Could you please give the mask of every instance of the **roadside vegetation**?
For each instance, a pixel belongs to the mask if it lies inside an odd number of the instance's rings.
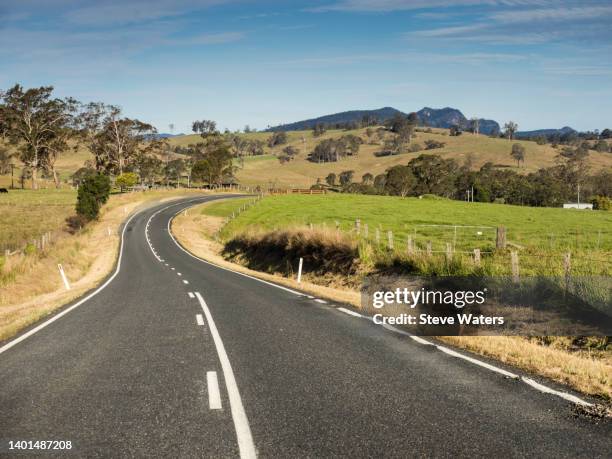
[[[442,239],[437,246],[445,245],[456,236],[452,227],[439,232],[437,228],[418,225],[439,224],[491,227],[506,225],[508,241],[516,241],[515,249],[524,262],[532,252],[539,270],[563,272],[562,254],[569,250],[599,260],[575,265],[575,269],[590,273],[606,271],[609,276],[612,243],[609,232],[610,213],[569,211],[560,209],[543,209],[450,201],[354,195],[284,196],[228,201],[203,205],[176,219],[172,229],[183,244],[198,255],[221,264],[223,258],[269,279],[275,279],[293,287],[308,288],[320,295],[361,307],[358,292],[362,278],[375,269],[401,268],[401,272],[442,275],[475,273],[473,261],[468,255],[449,264],[444,253],[427,256],[423,249],[411,259],[406,253],[406,238],[423,233],[419,241]],[[450,336],[437,338],[448,343],[553,379],[585,393],[608,399],[612,398],[612,345],[606,337],[460,337]],[[478,246],[492,249],[495,245],[495,233],[479,236],[470,228],[469,233],[460,234],[456,240],[464,248]],[[489,256],[494,269],[510,272],[507,249],[500,254],[483,254],[483,261]],[[297,260],[304,257],[303,284],[295,284]],[[386,232],[389,228],[397,237],[394,251],[389,250]],[[372,240],[378,225],[382,226],[380,248]],[[542,264],[543,254],[546,258],[559,255],[557,265]],[[369,224],[369,242],[365,243],[363,233],[365,224]],[[356,234],[354,221],[360,218],[361,234]],[[598,236],[590,239],[584,237],[588,232]],[[554,229],[555,235],[552,248],[550,234]]]
[[[150,202],[188,195],[191,191],[182,190],[163,190],[140,193],[114,194],[100,210],[99,217],[83,227],[70,229],[63,220],[43,208],[41,203],[55,196],[55,190],[22,191],[8,194],[19,203],[1,216],[7,216],[14,237],[10,241],[23,241],[18,232],[25,231],[52,235],[44,245],[31,243],[21,246],[7,257],[5,253],[0,254],[0,341],[8,339],[25,327],[41,319],[63,305],[79,297],[99,284],[111,271],[115,264],[118,252],[121,225],[132,212]],[[65,203],[62,216],[74,214],[76,195],[74,191],[63,191]],[[31,230],[28,221],[18,217],[21,211],[27,214],[32,208],[39,212],[34,216],[39,220],[37,228]],[[58,270],[58,264],[62,264],[71,285],[70,291],[65,289]],[[0,196],[0,202],[7,197]],[[5,212],[6,207],[0,207]]]

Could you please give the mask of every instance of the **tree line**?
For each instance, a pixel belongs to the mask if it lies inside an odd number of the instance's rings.
[[[347,193],[379,194],[405,197],[431,194],[452,199],[534,206],[558,207],[567,202],[575,201],[579,186],[583,197],[591,200],[601,208],[609,207],[612,196],[612,171],[603,170],[591,175],[584,159],[571,159],[523,176],[512,170],[496,168],[492,163],[486,163],[478,170],[472,170],[471,165],[467,163],[460,165],[453,159],[445,159],[438,155],[422,154],[403,165],[396,165],[375,176],[370,173],[363,174],[360,180],[354,181],[354,171],[345,171],[337,175],[331,172],[325,179],[326,185]]]

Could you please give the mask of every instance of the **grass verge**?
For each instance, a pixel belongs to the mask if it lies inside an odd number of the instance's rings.
[[[36,322],[60,307],[74,300],[101,283],[114,267],[117,259],[120,237],[120,227],[127,217],[141,207],[153,202],[174,199],[192,192],[181,190],[113,195],[107,204],[103,207],[99,220],[92,223],[75,235],[71,235],[66,232],[59,233],[45,250],[34,250],[30,253],[20,253],[0,262],[0,341],[4,341],[15,335],[24,328]],[[71,284],[71,290],[65,290],[58,271],[57,263],[61,263]]]
[[[456,347],[491,358],[566,385],[576,390],[608,401],[612,400],[612,356],[608,346],[602,350],[584,348],[574,349],[573,340],[566,338],[550,339],[546,345],[539,341],[522,337],[452,337],[436,338]],[[174,220],[172,230],[180,243],[195,255],[219,265],[225,267],[286,286],[296,288],[329,299],[350,304],[357,308],[361,307],[359,292],[353,289],[329,287],[329,279],[325,280],[326,286],[317,285],[314,281],[320,281],[315,273],[312,277],[306,276],[306,282],[299,284],[291,278],[293,272],[273,257],[266,266],[250,265],[243,255],[245,250],[257,250],[257,245],[260,241],[255,233],[242,230],[244,248],[228,251],[220,236],[229,234],[224,226],[227,217],[246,202],[227,201],[223,203],[209,203],[195,208],[187,214],[182,214]],[[267,242],[273,247],[279,242],[287,244],[288,234],[280,234]],[[258,203],[250,212],[261,216],[261,207]],[[279,219],[271,219],[267,225],[278,224]],[[238,263],[232,263],[222,255],[229,257]],[[326,232],[317,239],[330,236]],[[262,272],[251,268],[263,269],[268,272]],[[292,234],[297,238],[303,237],[298,234]],[[231,234],[236,235],[235,229]]]

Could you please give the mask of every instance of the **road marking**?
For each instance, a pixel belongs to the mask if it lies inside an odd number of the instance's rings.
[[[204,324],[203,318],[201,314],[197,314],[196,317],[196,321],[198,326],[203,326]]]
[[[204,312],[212,338],[216,348],[221,365],[225,382],[227,389],[231,412],[236,432],[240,455],[241,458],[256,458],[255,447],[247,417],[242,402],[232,368],[230,362],[208,306],[199,292],[194,292]]]
[[[109,285],[118,274],[120,271],[122,258],[124,247],[124,238],[126,229],[131,221],[139,212],[134,214],[124,223],[121,235],[121,241],[116,270],[114,272],[103,284],[94,291],[73,305],[58,313],[48,320],[35,327],[1,347],[0,348],[0,354],[1,354],[49,325],[78,307],[96,295]]]
[[[178,276],[182,276],[182,275],[179,271],[177,274]]]
[[[264,280],[259,278],[224,267],[208,261],[196,256],[185,249],[177,242],[172,233],[170,229],[170,225],[173,220],[182,210],[181,210],[168,220],[167,229],[169,235],[178,248],[191,257],[204,263],[209,265],[241,276],[246,277],[264,284],[289,292],[298,296],[306,296],[305,294]],[[201,203],[193,205],[199,205]]]
[[[578,397],[568,393],[552,389],[537,382],[529,378],[515,374],[493,365],[457,352],[444,346],[438,345],[412,334],[387,324],[382,324],[383,328],[409,337],[415,341],[421,344],[434,346],[439,350],[447,354],[467,361],[476,365],[480,366],[509,378],[519,380],[544,393],[552,394],[574,403],[586,406],[594,405],[585,401]]]
[[[56,314],[51,318],[9,342],[0,348],[0,354],[1,354],[49,325],[75,309],[95,296],[110,284],[120,272],[125,240],[125,233],[127,228],[134,217],[148,209],[143,209],[131,215],[124,223],[121,233],[119,254],[117,260],[117,265],[115,270],[111,276],[99,287],[90,294],[80,300],[76,303],[62,311]],[[154,213],[147,222],[146,226],[147,228],[152,218],[163,210],[173,206],[166,206],[166,207]],[[203,197],[188,201],[188,203],[207,197]],[[185,202],[180,202],[173,205],[185,204]],[[160,258],[155,255],[159,261]],[[149,242],[150,249],[152,248]]]
[[[175,270],[175,267],[171,267],[171,270]]]
[[[221,410],[222,408],[221,399],[218,382],[217,373],[214,371],[208,371],[207,374],[207,381],[209,396],[209,408],[212,410]]]
[[[327,304],[327,301],[320,299],[318,299],[318,298],[313,301],[323,304]]]
[[[525,383],[538,390],[545,393],[556,395],[564,399],[581,405],[588,406],[593,406],[593,404],[587,402],[574,395],[549,388],[529,378],[525,377],[521,377],[521,380]]]
[[[591,406],[593,405],[573,395],[551,389],[525,377],[519,377],[510,372],[473,358],[464,355],[445,347],[436,345],[424,339],[385,324],[383,327],[387,329],[407,336],[419,344],[435,346],[439,350],[453,356],[463,359],[492,371],[506,375],[510,375],[511,378],[518,379],[543,392],[557,395],[563,398],[585,406]],[[168,234],[179,249],[191,257],[201,262],[209,265],[265,284],[294,294],[298,296],[305,296],[313,300],[314,297],[264,280],[262,279],[221,266],[203,259],[191,253],[180,245],[174,237],[170,229],[171,223],[177,214],[186,209],[183,209],[174,215],[168,220],[167,227]],[[159,211],[160,212],[172,206],[169,206]],[[201,204],[200,202],[191,207]],[[337,308],[340,310],[345,308]],[[367,318],[367,316],[360,316]]]
[[[191,298],[195,298],[194,294],[192,292],[188,292],[189,297]]]
[[[362,315],[358,313],[342,307],[339,307],[338,310],[349,315],[357,317],[363,317]]]
[[[190,283],[186,280],[183,280],[184,285],[185,284],[189,284]]]
[[[381,325],[386,329],[394,332],[400,334],[410,337],[410,338],[419,343],[425,345],[430,345],[434,346],[434,344],[428,341],[417,336],[387,324],[385,324]]]
[[[482,361],[472,358],[440,345],[436,345],[437,349],[447,354],[455,357],[460,358],[498,373],[510,378],[515,379],[519,379],[519,376],[515,374],[502,369]]]
[[[165,263],[165,266],[169,266],[169,264],[167,263]]]

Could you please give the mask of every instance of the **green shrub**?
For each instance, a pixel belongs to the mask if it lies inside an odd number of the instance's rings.
[[[134,187],[138,182],[139,178],[138,175],[132,172],[127,172],[118,176],[115,183],[122,191],[126,188]]]
[[[78,191],[76,209],[77,215],[84,218],[88,221],[98,218],[100,208],[108,199],[110,192],[110,177],[100,174],[85,177]]]
[[[605,196],[598,196],[592,199],[593,208],[596,210],[602,210],[607,211],[612,209],[612,199],[609,198]]]

